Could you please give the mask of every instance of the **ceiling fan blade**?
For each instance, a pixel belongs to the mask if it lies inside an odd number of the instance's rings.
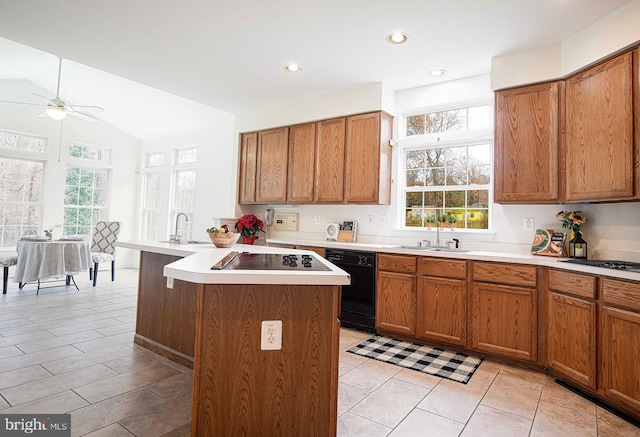
[[[34,95],[43,99],[47,101],[47,102],[51,102],[51,99],[47,97],[40,94],[34,93],[31,94]]]
[[[27,105],[34,106],[45,107],[48,106],[44,104],[28,103],[24,102],[6,101],[0,100],[0,103],[7,103],[14,104]]]
[[[89,122],[96,123],[100,121],[99,118],[96,117],[90,114],[74,110],[72,108],[68,107],[67,108],[67,113],[82,120]]]
[[[69,108],[84,108],[100,112],[102,112],[105,110],[101,107],[92,105],[77,105],[73,104],[75,105],[68,105]]]

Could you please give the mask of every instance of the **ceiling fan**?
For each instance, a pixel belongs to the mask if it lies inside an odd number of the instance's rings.
[[[46,109],[39,116],[46,115],[55,120],[63,120],[67,115],[71,115],[80,119],[90,122],[98,122],[99,118],[85,111],[95,111],[102,112],[104,109],[98,106],[84,105],[70,105],[66,103],[60,97],[60,85],[62,65],[62,58],[59,58],[58,78],[57,83],[56,97],[51,99],[36,93],[32,93],[46,101],[42,103],[32,103],[8,101],[0,101],[0,103],[9,103],[42,107]]]

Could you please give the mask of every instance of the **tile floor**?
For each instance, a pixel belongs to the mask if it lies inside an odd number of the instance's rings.
[[[11,282],[8,295],[0,295],[0,413],[71,413],[73,436],[189,436],[192,371],[137,346],[132,341],[135,325],[137,269],[119,269],[114,284],[104,273],[94,289],[87,277],[75,277],[81,291],[65,286],[41,290],[37,297],[34,285],[27,285],[22,292]],[[484,361],[467,386],[350,354],[345,350],[369,336],[356,331],[342,330],[341,341],[338,413],[338,437],[493,436],[640,436],[640,429],[635,427],[556,384],[543,374]]]

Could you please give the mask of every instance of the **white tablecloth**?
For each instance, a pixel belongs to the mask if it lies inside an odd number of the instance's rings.
[[[17,263],[13,281],[23,283],[50,278],[59,278],[69,275],[73,275],[87,270],[91,263],[89,243],[84,241],[48,241],[44,242],[26,241],[20,240],[17,244]]]

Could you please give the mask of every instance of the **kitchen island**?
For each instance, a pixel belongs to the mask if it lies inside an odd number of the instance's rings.
[[[225,257],[231,249],[216,249],[211,246],[184,247],[159,243],[125,243],[121,246],[141,250],[140,289],[136,342],[153,350],[166,352],[174,348],[145,336],[146,320],[158,318],[156,325],[163,325],[162,314],[175,313],[163,334],[170,344],[171,337],[179,337],[182,344],[187,340],[179,323],[184,323],[187,331],[191,330],[190,318],[194,318],[193,365],[194,369],[192,435],[199,436],[222,435],[307,435],[330,436],[336,434],[340,287],[350,282],[347,274],[311,252],[290,250],[285,253],[307,254],[313,257],[313,262],[326,266],[328,271],[244,270],[211,270],[212,266]],[[262,328],[264,322],[281,322],[281,349],[266,350],[263,340],[271,336]],[[282,253],[282,249],[257,246],[236,245],[233,250],[253,253]],[[195,312],[190,317],[188,306],[176,307],[184,290],[188,301],[195,300]],[[154,303],[150,297],[154,289],[160,294],[173,294],[174,308],[167,308],[165,296],[158,296]],[[176,258],[162,269],[164,277],[156,278],[158,265],[171,258]],[[161,290],[167,278],[173,282],[173,289]]]

